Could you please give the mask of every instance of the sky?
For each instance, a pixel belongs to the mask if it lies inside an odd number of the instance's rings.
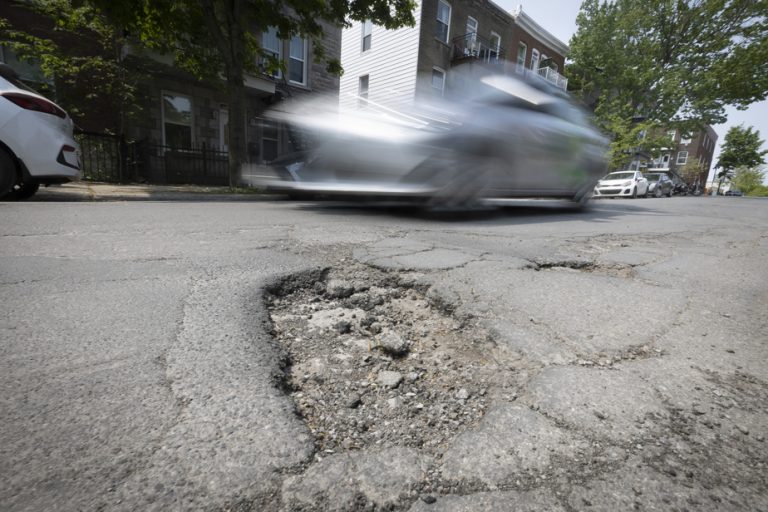
[[[522,5],[522,9],[542,27],[567,44],[576,30],[576,18],[582,0],[493,0],[496,4],[509,11],[515,9],[518,5]],[[740,111],[733,108],[726,108],[727,122],[713,127],[718,136],[718,144],[715,150],[712,167],[717,163],[722,143],[727,132],[730,127],[742,124],[746,127],[753,127],[760,132],[760,138],[766,141],[768,140],[768,100],[751,105],[746,111]],[[768,151],[768,142],[763,142],[763,149]],[[712,168],[709,175],[713,174]]]

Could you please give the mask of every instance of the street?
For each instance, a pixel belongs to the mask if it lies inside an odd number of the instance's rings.
[[[529,207],[458,213],[268,200],[259,196],[239,201],[47,201],[42,189],[38,202],[0,202],[0,510],[238,510],[269,511],[334,510],[460,511],[465,510],[596,511],[639,510],[768,511],[768,286],[768,201],[724,196],[597,201],[587,213]]]

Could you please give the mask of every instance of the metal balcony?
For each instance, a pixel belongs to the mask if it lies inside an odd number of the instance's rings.
[[[474,59],[481,60],[487,63],[500,63],[504,58],[504,52],[497,46],[492,46],[490,41],[474,33],[470,33],[457,37],[452,40],[452,61],[457,61],[469,59]]]
[[[539,77],[544,79],[553,84],[557,87],[563,90],[567,90],[568,79],[551,68],[547,67],[541,67],[536,72]]]

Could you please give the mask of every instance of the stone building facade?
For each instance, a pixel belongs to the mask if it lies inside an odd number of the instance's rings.
[[[89,132],[123,134],[128,142],[134,141],[160,147],[155,152],[159,154],[169,149],[198,150],[202,148],[223,153],[227,151],[228,104],[223,84],[202,81],[174,66],[170,57],[153,53],[136,45],[123,48],[126,66],[137,86],[135,106],[131,109],[133,113],[122,121],[117,114],[116,101],[83,101],[100,76],[80,76],[73,85],[57,79],[38,83],[42,76],[34,62],[18,62],[8,45],[0,42],[0,59],[16,65],[34,86],[67,108],[79,129]],[[254,32],[264,47],[269,47],[275,57],[285,65],[286,73],[271,73],[266,67],[257,62],[260,72],[246,77],[246,122],[245,131],[248,149],[248,160],[252,163],[264,163],[291,149],[291,143],[284,128],[264,118],[265,111],[277,102],[290,102],[310,95],[325,94],[338,97],[339,77],[326,71],[326,64],[313,58],[313,42],[300,38],[278,40],[275,30],[254,28]],[[51,40],[74,55],[99,55],[105,51],[99,45],[95,34],[82,33],[77,35],[56,29],[55,21],[35,11],[23,0],[0,1],[0,18],[6,19],[10,28]],[[325,23],[322,44],[327,59],[340,59],[341,45],[341,27]]]

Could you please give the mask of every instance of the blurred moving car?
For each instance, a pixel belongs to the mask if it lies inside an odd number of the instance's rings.
[[[649,183],[641,171],[618,171],[606,175],[602,177],[594,188],[594,193],[593,197],[628,197],[632,198],[643,197],[648,193]]]
[[[582,110],[570,102],[568,97],[544,86],[501,75],[491,75],[469,81],[470,87],[460,97],[414,104],[405,112],[366,101],[363,109],[343,110],[335,103],[307,103],[291,110],[272,111],[270,117],[302,131],[302,136],[312,139],[310,148],[273,162],[280,179],[257,181],[259,186],[293,195],[302,193],[340,197],[415,199],[430,206],[453,207],[480,204],[503,204],[505,200],[521,198],[559,198],[581,207],[589,200],[594,184],[605,168],[606,139],[591,125]]]
[[[0,130],[0,198],[25,199],[35,194],[41,184],[63,183],[76,178],[80,170],[78,145],[73,136],[73,121],[64,110],[49,100],[30,89],[19,80],[17,74],[8,65],[0,63]]]
[[[649,196],[653,196],[659,198],[665,195],[668,197],[672,197],[674,186],[672,181],[666,173],[646,173],[645,176],[648,181],[648,189],[646,195]]]

